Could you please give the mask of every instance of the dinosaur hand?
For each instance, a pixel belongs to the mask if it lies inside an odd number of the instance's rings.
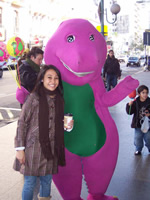
[[[129,94],[138,87],[139,83],[139,81],[135,79],[130,76],[128,76],[121,81],[120,82],[117,86],[116,89],[118,89],[119,93],[123,93],[127,95]]]

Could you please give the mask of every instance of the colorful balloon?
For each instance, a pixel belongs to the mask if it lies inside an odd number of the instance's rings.
[[[24,43],[22,39],[18,37],[14,37],[10,38],[7,44],[7,49],[9,54],[14,57],[17,57],[22,55],[24,51]]]
[[[2,42],[0,42],[0,61],[6,61],[9,57],[9,56],[8,52],[6,48],[6,44]]]

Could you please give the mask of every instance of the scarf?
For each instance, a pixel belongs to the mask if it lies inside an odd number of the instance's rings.
[[[40,66],[33,62],[31,59],[27,58],[26,61],[31,67],[34,71],[38,73],[40,70]]]
[[[47,95],[55,95],[55,145],[54,154],[57,156],[58,160],[58,165],[64,166],[65,165],[65,161],[64,142],[64,126],[63,122],[64,116],[64,101],[57,88],[55,91],[50,91],[43,87],[43,85],[42,84],[39,90],[39,135],[39,139],[41,147],[43,153],[45,158],[48,160],[52,160],[54,156],[51,151],[51,146],[49,136],[49,108],[47,100]]]

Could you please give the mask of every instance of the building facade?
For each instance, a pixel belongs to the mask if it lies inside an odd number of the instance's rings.
[[[38,45],[42,47],[44,39],[49,36],[50,32],[50,27],[48,27],[48,26],[50,19],[49,9],[51,6],[51,2],[48,0],[42,0],[42,2],[38,0],[34,1],[26,0],[19,0],[15,1],[11,0],[0,0],[0,27],[1,31],[4,35],[0,39],[2,41],[7,43],[7,42],[11,37],[16,36],[20,37],[24,42],[27,47]]]
[[[59,0],[16,0],[0,0],[0,40],[6,43],[11,37],[16,36],[20,37],[24,42],[26,47],[38,46],[43,47],[45,46],[48,40],[55,31],[61,22],[69,18],[83,18],[87,19],[96,26],[99,22],[97,12],[97,8],[93,1],[94,0],[89,0],[88,2],[85,0],[80,1],[80,0],[73,1],[67,0],[63,1]]]
[[[121,10],[117,17],[117,21],[115,24],[111,25],[110,32],[110,36],[114,42],[114,46],[115,50],[118,55],[123,54],[137,54],[137,55],[141,52],[136,47],[138,44],[139,46],[143,44],[143,32],[150,27],[150,0],[136,1],[138,0],[128,1],[117,0],[116,2],[120,5],[121,9]],[[130,49],[132,48],[131,47],[135,46],[135,48]],[[109,2],[113,2],[112,0]]]

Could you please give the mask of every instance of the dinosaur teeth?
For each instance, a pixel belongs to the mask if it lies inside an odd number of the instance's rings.
[[[76,72],[74,71],[69,67],[60,59],[60,60],[67,69],[74,74],[79,77],[82,77],[89,74],[94,73],[94,71],[88,72]]]

